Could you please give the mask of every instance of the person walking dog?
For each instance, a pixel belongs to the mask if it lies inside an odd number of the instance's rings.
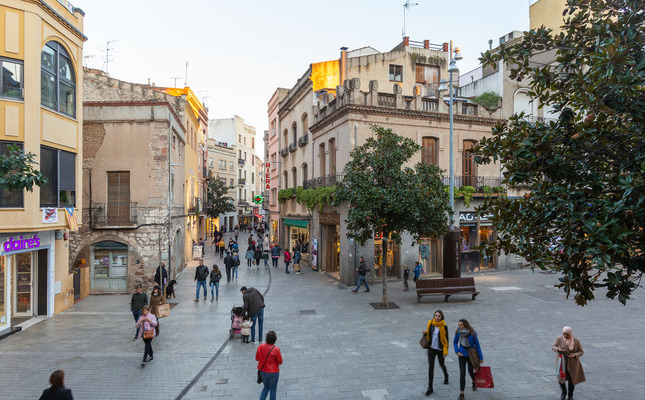
[[[430,344],[427,351],[429,365],[428,376],[428,388],[425,394],[427,396],[433,393],[433,383],[435,358],[437,358],[439,365],[442,369],[444,376],[444,384],[449,384],[449,376],[445,364],[445,359],[448,354],[449,345],[448,338],[448,331],[442,310],[436,310],[432,319],[428,321],[427,328],[423,333]]]
[[[464,400],[466,366],[472,381],[472,389],[474,392],[477,388],[475,384],[474,368],[478,368],[480,363],[484,360],[481,350],[476,331],[470,325],[466,319],[460,319],[458,323],[458,327],[455,333],[453,342],[455,353],[459,356],[460,379],[460,394],[457,400]]]
[[[573,337],[571,327],[565,326],[562,330],[562,335],[556,337],[554,344],[552,346],[552,350],[558,354],[558,360],[562,359],[562,368],[558,368],[558,380],[561,390],[561,400],[565,400],[567,396],[569,400],[573,400],[573,393],[576,385],[585,381],[585,374],[580,359],[584,352],[580,343],[579,339]],[[567,389],[566,384],[567,380],[569,384]]]
[[[366,263],[364,259],[365,258],[361,256],[359,260],[359,266],[356,270],[358,274],[358,283],[356,289],[352,290],[353,294],[354,293],[358,292],[359,288],[360,288],[361,284],[364,284],[366,288],[365,292],[369,292],[370,290],[366,279],[366,275],[368,271]]]

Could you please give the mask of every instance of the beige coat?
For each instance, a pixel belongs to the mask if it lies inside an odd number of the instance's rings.
[[[576,385],[585,381],[585,375],[580,359],[584,352],[578,339],[574,337],[574,345],[573,350],[569,350],[569,348],[565,341],[564,337],[560,334],[556,339],[552,347],[552,351],[558,352],[558,349],[564,349],[563,353],[565,356],[565,364],[568,374],[571,378],[571,383]],[[558,377],[559,383],[564,383],[565,379]],[[570,355],[575,355],[575,357],[567,357]]]

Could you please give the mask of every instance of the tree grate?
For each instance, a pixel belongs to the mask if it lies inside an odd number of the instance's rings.
[[[383,307],[381,303],[379,302],[377,303],[370,303],[371,306],[376,310],[384,310],[399,309],[400,307],[394,303],[389,301],[387,307]]]

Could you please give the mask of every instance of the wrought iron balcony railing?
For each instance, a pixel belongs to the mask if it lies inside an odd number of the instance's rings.
[[[116,227],[125,227],[135,225],[138,223],[138,215],[137,202],[115,201],[117,202],[99,203],[92,203],[91,207],[91,214],[92,224],[94,228]]]

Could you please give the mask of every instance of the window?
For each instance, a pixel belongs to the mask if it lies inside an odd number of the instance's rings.
[[[47,177],[48,182],[40,188],[40,207],[56,207],[75,206],[76,173],[75,169],[76,159],[76,154],[43,146],[41,146],[40,164],[41,172]]]
[[[326,176],[326,158],[325,147],[325,143],[321,143],[319,146],[319,176],[322,177]]]
[[[2,80],[0,84],[0,97],[22,100],[24,99],[23,93],[24,89],[23,80],[23,65],[21,61],[17,61],[1,58],[0,59],[0,65],[2,72]]]
[[[242,160],[242,154],[241,150],[238,150],[240,160],[241,158]]]
[[[230,185],[228,186],[233,187],[234,187],[234,179],[230,179]]]
[[[335,139],[330,139],[329,142],[329,160],[330,166],[329,171],[330,175],[334,175],[336,172],[336,152]]]
[[[389,64],[389,80],[392,81],[402,82],[402,73],[403,67],[400,65]]]
[[[255,142],[254,138],[251,138],[251,143],[252,149],[255,149]]]
[[[422,163],[428,164],[437,165],[436,153],[437,145],[437,139],[432,137],[423,137],[422,142]]]
[[[272,190],[271,188],[271,194],[270,203],[271,205],[275,205],[276,204],[277,196],[277,189],[273,188]]]
[[[297,141],[297,124],[295,121],[292,125],[292,131],[293,143],[296,143]]]
[[[9,207],[22,208],[23,206],[23,191],[17,192],[6,191],[0,188],[0,208],[11,208]],[[19,147],[22,151],[23,147],[22,142],[0,141],[0,155],[7,155],[9,152],[9,146],[13,145]]]
[[[230,171],[233,171],[234,169],[234,163],[232,160],[230,163]]]
[[[243,140],[244,145],[246,145],[246,137],[244,137]]]
[[[289,172],[285,171],[283,173],[283,180],[284,184],[283,189],[285,189],[289,187],[288,182],[288,173]]]
[[[297,183],[297,172],[296,167],[293,167],[292,170],[292,181],[293,185],[292,186],[293,188],[297,188],[298,184]]]
[[[225,170],[227,169],[226,160],[219,160],[219,169],[221,170]]]
[[[42,105],[75,118],[75,81],[75,76],[70,58],[64,47],[54,41],[50,41],[45,45],[41,54],[41,103]]]
[[[251,182],[252,184],[256,183],[254,182],[254,178],[255,174],[251,174],[251,179],[252,177]]]
[[[242,143],[242,136],[240,135],[238,135],[238,140],[239,138],[238,143]]]
[[[303,135],[307,134],[308,132],[308,116],[305,112],[303,115],[301,120],[303,128]]]
[[[439,83],[439,66],[420,65],[416,65],[416,83]]]
[[[474,154],[472,151],[476,144],[472,141],[464,141],[463,144],[462,162],[463,172],[463,180],[462,185],[475,187],[476,177],[476,167],[474,159]]]
[[[308,170],[307,165],[305,162],[302,166],[302,177],[303,187],[304,185],[304,184],[307,180]]]
[[[120,171],[118,172],[107,172],[107,194],[107,225],[116,225],[127,224],[130,220],[130,171]]]

